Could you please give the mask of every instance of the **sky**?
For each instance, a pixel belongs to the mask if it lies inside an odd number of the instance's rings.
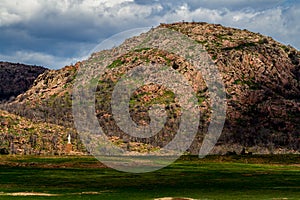
[[[300,40],[298,35],[300,31],[300,1],[296,0],[228,0],[224,1],[216,0],[94,0],[0,0],[0,61],[6,61],[45,66],[51,69],[57,69],[87,58],[96,48],[102,42],[117,34],[114,38],[119,38],[120,35],[130,36],[134,33],[137,34],[146,27],[155,27],[162,23],[169,23],[181,21],[195,21],[221,24],[227,26],[248,30],[270,36],[284,44],[289,44],[300,50]],[[124,31],[131,34],[119,34]]]

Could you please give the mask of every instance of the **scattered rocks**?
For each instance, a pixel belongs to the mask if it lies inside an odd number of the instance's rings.
[[[223,77],[226,90],[228,108],[227,117],[221,138],[218,143],[219,146],[238,144],[249,149],[257,146],[261,148],[299,150],[300,146],[299,134],[300,126],[300,79],[300,52],[290,46],[286,46],[268,37],[245,30],[241,30],[208,23],[189,23],[162,24],[158,27],[168,28],[181,32],[201,44],[209,54],[212,60],[217,66]],[[210,120],[210,95],[201,74],[196,72],[191,64],[178,55],[156,49],[141,49],[116,58],[115,62],[108,66],[105,72],[98,82],[97,90],[95,96],[96,106],[95,110],[100,123],[109,137],[116,136],[122,140],[127,137],[117,126],[113,118],[110,105],[111,94],[119,78],[130,70],[144,63],[157,63],[166,65],[180,73],[189,81],[197,96],[200,104],[201,119],[197,137],[189,151],[198,154],[203,138],[207,131]],[[7,110],[34,120],[59,124],[69,128],[73,127],[71,104],[73,83],[78,68],[82,66],[80,62],[73,66],[69,66],[62,69],[49,71],[39,76],[32,88],[22,95],[18,96],[15,101],[6,106]],[[139,88],[132,96],[130,103],[130,116],[137,124],[146,126],[151,122],[148,112],[151,104],[160,104],[166,107],[168,118],[164,130],[160,131],[158,135],[149,139],[142,139],[131,137],[127,138],[124,148],[135,149],[136,143],[150,144],[154,147],[160,147],[165,145],[174,138],[180,123],[180,107],[177,100],[166,88],[154,84]],[[99,53],[95,52],[87,62],[93,63],[88,69],[97,74],[97,57]],[[128,43],[136,41],[129,38]],[[4,127],[9,128],[3,120]],[[167,42],[172,43],[169,39]]]

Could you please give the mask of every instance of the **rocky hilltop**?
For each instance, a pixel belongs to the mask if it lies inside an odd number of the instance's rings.
[[[222,135],[212,153],[225,153],[229,151],[240,151],[244,148],[255,153],[270,153],[299,152],[300,146],[300,61],[300,52],[293,47],[284,45],[266,36],[245,30],[241,30],[208,23],[176,23],[172,24],[162,24],[157,28],[166,28],[175,30],[187,36],[203,46],[222,75],[226,90],[227,106],[226,120]],[[112,115],[110,102],[114,88],[122,76],[132,69],[143,64],[163,64],[172,68],[185,76],[193,88],[199,102],[201,115],[199,131],[188,152],[197,153],[209,125],[211,114],[209,93],[201,74],[195,73],[194,66],[182,57],[156,48],[144,48],[135,50],[115,58],[113,62],[107,66],[102,77],[94,81],[98,84],[95,97],[97,117],[106,134],[111,138],[117,138],[118,144],[126,149],[134,149],[131,144],[135,142],[141,146],[141,144],[149,144],[152,150],[161,147],[169,142],[175,135],[180,123],[180,106],[173,92],[157,84],[146,85],[137,89],[132,95],[129,103],[131,117],[139,125],[145,125],[150,123],[149,110],[152,104],[162,104],[167,112],[167,121],[164,128],[155,136],[145,139],[130,137],[118,127]],[[73,128],[73,123],[71,106],[72,90],[78,69],[84,67],[97,73],[97,61],[102,52],[95,52],[88,60],[80,62],[73,66],[68,66],[60,70],[47,71],[36,79],[31,89],[20,95],[11,103],[3,105],[1,108],[38,122],[62,125],[69,128]],[[127,40],[124,44],[128,43],[132,40]],[[94,67],[89,67],[92,62]]]
[[[37,66],[26,65],[17,63],[1,62],[0,63],[0,101],[4,100],[8,100],[17,96],[23,93],[29,89],[32,85],[34,81],[40,74],[44,73],[47,69],[43,67]]]

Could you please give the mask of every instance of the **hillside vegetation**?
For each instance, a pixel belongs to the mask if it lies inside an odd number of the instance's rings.
[[[26,65],[17,63],[1,62],[0,63],[0,83],[1,81],[0,88],[0,102],[2,101],[11,99],[28,90],[32,85],[34,81],[40,74],[44,73],[47,69],[43,67],[37,66]]]
[[[226,120],[222,135],[213,153],[225,153],[232,150],[240,151],[244,148],[255,153],[276,153],[297,152],[300,148],[300,61],[299,63],[300,53],[293,47],[284,45],[266,36],[245,30],[241,30],[208,23],[176,23],[172,24],[162,24],[157,28],[166,28],[178,31],[201,44],[208,53],[222,75],[226,90],[227,103],[228,107],[226,115]],[[163,64],[173,69],[187,77],[198,99],[200,106],[201,117],[198,133],[188,152],[193,153],[198,153],[203,137],[207,132],[211,114],[209,93],[201,74],[195,73],[194,66],[179,55],[174,54],[153,48],[146,49],[138,49],[116,58],[114,62],[107,66],[104,74],[99,79],[95,97],[96,105],[96,114],[103,129],[110,138],[117,138],[125,149],[129,149],[127,144],[134,142],[149,145],[154,148],[159,148],[168,143],[175,136],[180,120],[180,106],[173,92],[157,84],[152,84],[141,87],[132,95],[130,102],[130,115],[135,122],[140,125],[150,124],[148,112],[152,104],[162,104],[168,113],[167,121],[163,130],[153,137],[145,139],[130,137],[118,128],[112,114],[110,102],[113,89],[122,76],[131,69],[144,64]],[[60,70],[50,70],[39,76],[35,81],[32,88],[20,95],[11,103],[2,105],[2,109],[29,119],[35,122],[56,124],[66,129],[73,129],[72,108],[72,91],[77,72],[80,67],[89,67],[89,63],[95,63],[100,53],[96,51],[88,60],[80,62],[73,66],[68,66]],[[96,74],[98,68],[91,68],[87,70],[93,70]],[[132,40],[127,40],[128,45]]]

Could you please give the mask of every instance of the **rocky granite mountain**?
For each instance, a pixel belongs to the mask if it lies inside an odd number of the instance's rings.
[[[240,151],[244,148],[255,153],[273,153],[300,152],[300,52],[293,47],[284,45],[266,36],[246,30],[241,30],[208,23],[185,23],[163,24],[156,28],[165,28],[177,31],[187,36],[203,46],[222,75],[226,90],[227,104],[226,120],[222,135],[212,153],[225,153],[229,151]],[[149,110],[153,104],[161,104],[165,108],[168,117],[164,128],[155,136],[145,139],[136,138],[125,134],[117,125],[113,117],[110,102],[114,88],[122,76],[132,69],[143,64],[163,64],[177,71],[187,78],[198,99],[201,115],[199,130],[189,152],[197,154],[206,133],[211,118],[210,99],[207,87],[201,75],[195,72],[194,66],[182,57],[156,48],[141,48],[129,52],[118,57],[106,67],[105,71],[99,79],[92,80],[98,82],[95,98],[96,105],[95,110],[98,120],[106,134],[111,138],[117,138],[118,144],[127,149],[132,147],[131,143],[146,144],[152,147],[147,150],[161,147],[173,139],[180,124],[180,106],[173,92],[157,84],[151,84],[138,88],[132,95],[129,103],[131,117],[138,125],[145,125],[150,123]],[[30,119],[36,122],[56,124],[69,128],[73,128],[72,110],[72,90],[78,69],[82,68],[97,73],[97,61],[104,52],[95,52],[88,60],[79,62],[73,66],[68,66],[60,70],[50,70],[39,76],[33,84],[32,88],[20,95],[11,103],[2,105],[2,109]],[[136,37],[126,41],[123,45],[129,44],[140,37]],[[172,43],[171,39],[165,42]]]
[[[17,96],[23,93],[29,89],[32,85],[34,81],[40,74],[44,73],[47,69],[43,67],[37,66],[26,65],[17,63],[1,62],[0,63],[0,101],[4,100],[8,100]]]

